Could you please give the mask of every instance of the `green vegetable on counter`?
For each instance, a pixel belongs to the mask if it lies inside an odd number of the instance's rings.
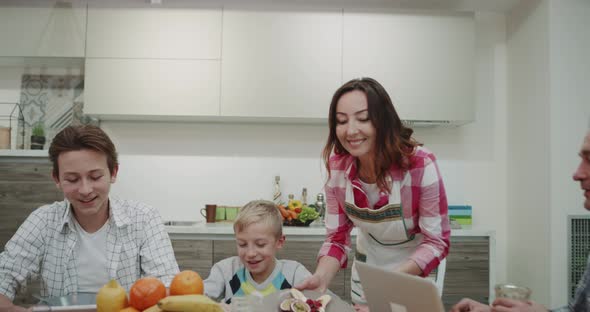
[[[304,223],[310,220],[314,220],[318,218],[319,216],[318,212],[314,209],[307,206],[303,206],[302,209],[301,214],[300,212],[297,218],[300,221]]]

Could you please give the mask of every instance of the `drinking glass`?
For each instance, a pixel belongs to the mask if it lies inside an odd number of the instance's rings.
[[[499,284],[495,286],[495,292],[496,298],[505,298],[519,300],[524,301],[529,300],[532,292],[529,288],[521,286],[510,284]]]

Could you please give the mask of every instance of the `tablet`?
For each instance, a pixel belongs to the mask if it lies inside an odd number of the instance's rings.
[[[444,307],[435,284],[431,281],[427,279],[403,273],[388,271],[356,261],[355,264],[366,298],[370,311],[395,312],[444,312]]]

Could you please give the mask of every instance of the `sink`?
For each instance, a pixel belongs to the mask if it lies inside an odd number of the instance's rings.
[[[200,221],[165,221],[164,224],[166,226],[195,226],[201,223]]]

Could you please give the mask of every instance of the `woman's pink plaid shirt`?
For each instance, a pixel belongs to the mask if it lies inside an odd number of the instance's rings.
[[[410,158],[410,169],[402,170],[396,167],[391,167],[391,176],[394,181],[401,181],[401,200],[404,218],[410,234],[422,233],[424,238],[422,243],[410,257],[421,269],[425,277],[447,256],[450,244],[450,225],[448,217],[448,206],[445,190],[434,154],[422,147],[418,147],[415,152]],[[318,257],[329,256],[336,258],[344,269],[347,265],[347,255],[351,247],[350,234],[354,225],[344,211],[344,203],[347,184],[357,180],[356,158],[350,155],[333,155],[330,159],[331,176],[325,187],[327,205],[326,218],[327,235]],[[378,203],[387,203],[388,194],[382,193]],[[364,203],[365,199],[354,198],[357,205]]]

